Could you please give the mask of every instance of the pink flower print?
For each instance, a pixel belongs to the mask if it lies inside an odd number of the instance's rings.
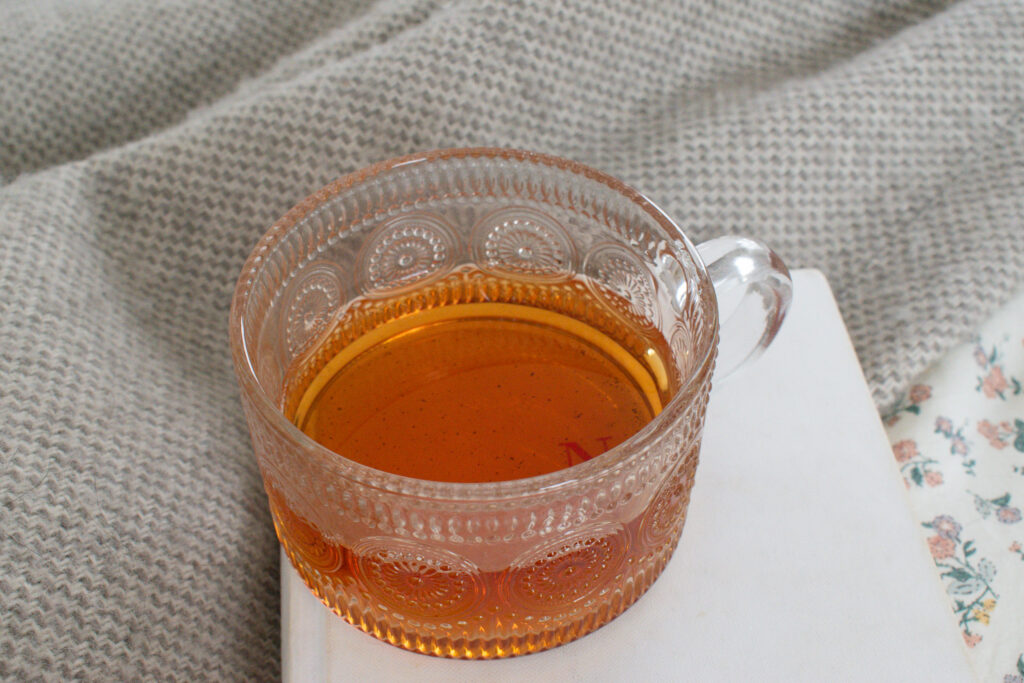
[[[988,398],[995,398],[998,394],[1001,398],[1003,392],[1007,389],[1009,385],[1007,380],[1003,373],[1001,366],[996,365],[992,367],[988,375],[982,382],[982,392]]]
[[[909,400],[914,404],[919,404],[931,397],[931,387],[927,385],[913,385],[909,392]]]
[[[981,635],[973,634],[969,634],[965,632],[962,633],[965,643],[968,648],[974,648],[982,639]]]
[[[1019,552],[1023,549],[1019,542],[1015,541],[1011,544],[1011,545],[1009,549],[1011,552]]]
[[[904,463],[915,457],[918,453],[916,443],[912,440],[903,440],[894,444],[893,449],[895,459],[900,463]]]
[[[931,527],[940,537],[952,540],[957,540],[962,529],[960,524],[955,521],[955,519],[948,515],[939,515],[934,518],[931,523]]]
[[[988,355],[981,346],[977,346],[974,351],[974,358],[976,362],[979,366],[983,368],[987,366],[989,361],[988,359]]]
[[[1003,683],[1024,683],[1024,676],[1020,675],[1010,674],[1006,674],[1003,679]]]
[[[943,482],[943,476],[941,472],[933,471],[927,471],[924,475],[924,482],[930,487],[935,487],[941,485]]]
[[[1016,507],[1000,507],[996,512],[996,516],[999,521],[1006,524],[1012,524],[1021,521],[1022,517],[1021,510]]]
[[[1000,427],[986,420],[983,420],[978,423],[977,428],[980,434],[987,439],[992,447],[998,449],[1004,449],[1008,444],[1000,438]],[[1006,423],[1002,423],[1008,427],[1010,426]],[[1004,428],[1005,432],[1010,430]]]
[[[970,443],[968,442],[964,433],[967,428],[966,422],[962,427],[954,428],[951,419],[944,417],[938,417],[936,420],[936,428],[935,432],[949,441],[949,454],[961,456],[963,458],[962,465],[967,473],[973,475],[973,468],[977,461],[968,456],[972,447]]]
[[[948,538],[936,535],[928,538],[927,541],[933,558],[937,560],[946,559],[953,556],[955,548],[954,542]]]

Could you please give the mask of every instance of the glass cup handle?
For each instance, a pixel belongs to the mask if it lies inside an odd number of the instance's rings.
[[[792,298],[792,282],[788,269],[778,255],[760,241],[736,236],[724,236],[699,244],[697,249],[713,284],[718,302],[720,333],[716,377],[718,381],[732,374],[739,368],[757,358],[770,344],[780,328]]]

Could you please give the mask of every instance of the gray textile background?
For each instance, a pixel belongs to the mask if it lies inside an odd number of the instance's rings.
[[[271,680],[279,675],[276,547],[228,360],[226,320],[234,278],[253,243],[291,205],[337,176],[380,159],[430,148],[484,144],[521,147],[572,157],[621,177],[662,205],[697,240],[728,231],[761,237],[795,266],[821,267],[833,285],[877,401],[884,406],[921,369],[1024,283],[1024,5],[1016,0],[911,1],[501,1],[153,0],[5,0],[0,12],[0,678]]]

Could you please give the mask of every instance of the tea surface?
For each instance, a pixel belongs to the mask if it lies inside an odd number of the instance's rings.
[[[509,303],[474,303],[425,310],[373,330],[373,338],[343,347],[310,382],[298,404],[295,423],[316,441],[350,459],[389,472],[415,478],[455,482],[484,482],[517,479],[547,473],[582,462],[615,446],[639,430],[661,410],[662,404],[653,372],[608,335],[578,320],[551,311]]]

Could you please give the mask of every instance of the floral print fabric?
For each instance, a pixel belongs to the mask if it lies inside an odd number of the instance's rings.
[[[883,418],[911,503],[973,665],[981,681],[1024,683],[1024,428],[1024,291],[984,325],[973,342],[957,347],[930,369]]]

